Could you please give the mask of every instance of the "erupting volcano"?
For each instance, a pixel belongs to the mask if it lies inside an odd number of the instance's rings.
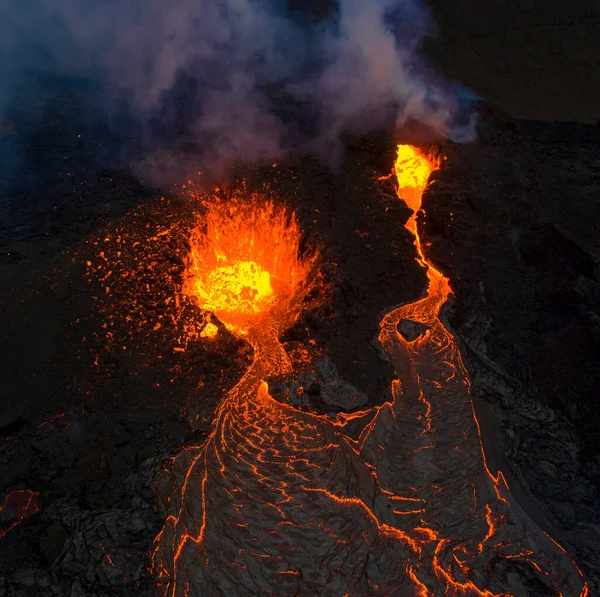
[[[469,390],[469,381],[457,344],[438,314],[451,291],[449,280],[426,259],[416,222],[429,178],[440,162],[411,146],[399,146],[395,168],[398,194],[414,212],[405,226],[415,235],[417,258],[429,277],[428,296],[389,312],[381,321],[379,340],[400,378],[393,383],[390,400],[381,406],[350,414],[316,415],[275,400],[269,393],[268,378],[293,371],[294,365],[278,338],[296,319],[300,303],[309,289],[317,258],[299,256],[301,233],[294,217],[284,209],[255,195],[229,203],[211,205],[194,232],[182,291],[202,309],[212,312],[231,332],[246,339],[254,349],[254,362],[239,383],[224,396],[215,414],[211,432],[201,445],[184,448],[158,483],[167,518],[153,550],[153,568],[163,595],[173,597],[240,595],[351,597],[371,596],[574,596],[588,594],[585,583],[569,556],[531,521],[513,498],[501,473],[494,475],[487,466]]]
[[[261,203],[261,197],[251,196],[246,200],[211,205],[204,223],[206,229],[196,228],[191,239],[191,251],[183,291],[204,310],[212,312],[233,332],[242,335],[261,328],[267,317],[270,322],[280,321],[279,328],[287,322],[291,308],[311,265],[311,261],[300,261],[297,256],[300,233],[297,222],[283,209],[277,209],[272,202]]]

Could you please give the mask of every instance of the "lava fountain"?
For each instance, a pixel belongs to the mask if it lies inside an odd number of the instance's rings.
[[[296,219],[284,209],[277,208],[274,203],[252,196],[245,200],[241,198],[228,202],[216,202],[212,204],[201,226],[195,228],[190,239],[191,249],[184,278],[183,293],[204,310],[212,312],[233,333],[243,336],[261,336],[266,328],[276,327],[282,332],[296,316],[294,306],[306,291],[306,276],[314,260],[299,260],[298,253],[300,233]]]
[[[406,226],[415,236],[418,259],[428,273],[428,296],[392,311],[383,318],[379,339],[401,378],[393,383],[391,400],[380,407],[334,418],[300,411],[271,398],[265,378],[291,371],[293,365],[277,338],[295,319],[300,301],[308,288],[315,259],[299,259],[300,230],[291,214],[257,197],[213,206],[193,235],[183,291],[202,308],[211,311],[231,332],[247,339],[254,348],[254,362],[241,380],[219,403],[208,438],[200,445],[183,449],[160,478],[156,488],[167,518],[153,549],[153,569],[162,595],[170,597],[265,596],[287,597],[436,596],[585,596],[587,588],[569,556],[535,525],[513,500],[503,477],[488,470],[469,393],[469,380],[454,339],[439,319],[439,311],[450,293],[449,280],[426,260],[416,226],[422,195],[436,162],[412,147],[400,146],[395,168],[399,196],[415,211]],[[406,321],[417,333],[405,338]]]

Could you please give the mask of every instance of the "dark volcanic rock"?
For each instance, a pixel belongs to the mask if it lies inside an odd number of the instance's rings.
[[[317,412],[327,410],[331,413],[341,411],[352,411],[365,406],[368,401],[368,395],[362,392],[341,378],[335,364],[327,357],[319,357],[312,363],[312,370],[306,373],[295,374],[268,379],[270,394],[278,400],[288,403],[296,407],[310,406]]]
[[[525,121],[520,124],[532,140],[538,158],[549,166],[548,175],[554,184],[561,189],[561,193],[550,194],[545,202],[545,206],[553,222],[566,234],[575,240],[598,258],[600,254],[600,126],[579,124],[571,122],[553,122]]]
[[[379,340],[401,377],[392,387],[392,398],[382,406],[350,415],[322,416],[293,407],[307,394],[306,404],[318,394],[347,392],[329,359],[312,361],[313,374],[296,376],[285,347],[269,326],[249,332],[256,358],[245,376],[221,401],[212,430],[203,445],[186,447],[157,483],[165,524],[152,560],[166,594],[224,594],[341,595],[478,594],[543,595],[584,595],[582,577],[567,555],[525,515],[501,476],[491,475],[480,447],[480,435],[470,396],[470,385],[461,355],[437,312],[449,293],[447,282],[433,267],[427,272],[431,287],[426,297],[391,310],[382,318]],[[413,337],[422,323],[429,331],[418,339],[407,340],[398,332],[402,319],[412,323]],[[327,355],[334,346],[305,326],[307,344],[321,342]],[[362,288],[368,272],[346,272],[347,280]],[[377,301],[390,295],[384,290],[363,295]],[[265,378],[282,400],[271,396],[264,384]],[[368,306],[359,301],[355,310],[369,313]]]
[[[539,164],[530,141],[516,122],[483,108],[478,142],[470,146],[445,145],[446,161],[425,195],[420,226],[428,244],[427,253],[451,279],[456,299],[446,318],[460,341],[467,366],[471,374],[476,405],[484,426],[484,443],[493,466],[507,471],[510,488],[520,487],[520,500],[531,503],[529,510],[538,510],[538,518],[575,557],[598,588],[600,581],[596,564],[599,559],[598,457],[600,413],[595,395],[600,384],[597,356],[600,348],[592,330],[600,309],[596,259],[557,229],[550,217],[553,211],[547,208],[561,199],[562,188],[547,183],[554,179]],[[497,436],[492,429],[502,428]]]
[[[306,313],[291,332],[293,339],[307,341],[312,338],[327,354],[339,371],[341,377],[368,395],[370,404],[379,404],[389,399],[393,369],[382,357],[377,340],[381,316],[396,304],[412,300],[423,293],[427,281],[422,269],[415,261],[414,240],[403,226],[411,213],[398,199],[391,182],[379,179],[390,174],[395,158],[395,145],[385,138],[356,140],[351,143],[339,172],[334,173],[310,157],[304,157],[276,168],[268,175],[274,179],[272,186],[298,213],[302,227],[310,242],[319,248],[322,262],[323,294],[320,298],[329,306],[327,311]]]
[[[87,193],[65,198],[60,189],[36,190],[37,200],[19,207],[18,201],[10,203],[11,222],[28,221],[27,227],[11,229],[15,236],[5,236],[7,254],[18,249],[23,258],[17,263],[6,261],[2,270],[2,326],[0,394],[7,399],[0,448],[0,490],[25,487],[41,492],[41,511],[12,532],[6,541],[12,548],[0,551],[0,574],[9,594],[30,590],[40,596],[73,594],[130,596],[152,594],[144,559],[159,528],[149,486],[164,458],[182,444],[200,442],[222,393],[240,378],[251,358],[249,347],[221,329],[218,341],[197,340],[182,346],[176,321],[202,326],[206,316],[188,304],[183,315],[171,309],[180,287],[191,209],[178,198],[160,200],[151,189],[141,190],[137,181],[120,178],[117,195],[132,199],[111,211],[103,208],[116,191],[111,180],[83,186]],[[407,212],[378,177],[390,171],[394,147],[382,145],[378,154],[360,144],[352,149],[342,170],[334,174],[313,159],[300,158],[277,171],[257,175],[259,186],[266,182],[294,208],[299,209],[308,246],[317,239],[322,252],[323,296],[314,296],[290,335],[290,347],[312,341],[317,350],[326,353],[360,398],[379,403],[388,398],[393,369],[374,347],[381,313],[399,300],[409,300],[423,292],[425,277],[414,261],[412,240],[403,227]],[[57,226],[48,243],[44,231],[49,216]],[[145,524],[129,528],[125,522],[139,520]]]
[[[399,332],[406,340],[410,341],[414,341],[427,331],[427,327],[423,324],[415,321],[403,319],[399,323],[397,327]]]
[[[200,444],[221,395],[241,377],[252,357],[249,347],[221,330],[218,342],[196,341],[182,348],[165,302],[180,286],[189,211],[179,198],[163,200],[124,171],[102,167],[94,160],[95,144],[82,141],[69,122],[69,103],[41,134],[30,140],[31,166],[18,193],[1,201],[1,289],[0,390],[3,412],[0,422],[0,492],[26,487],[41,492],[41,511],[12,531],[0,544],[0,595],[127,597],[153,594],[145,559],[162,520],[155,510],[151,485],[165,458],[183,444]],[[513,493],[520,488],[522,501],[532,500],[553,536],[565,543],[588,574],[597,574],[598,510],[593,484],[600,483],[597,406],[593,398],[598,382],[594,356],[600,334],[596,264],[543,215],[550,194],[556,204],[563,199],[538,167],[528,143],[515,124],[489,113],[483,117],[480,141],[472,147],[445,146],[449,159],[425,200],[426,215],[422,223],[430,254],[451,277],[458,299],[447,315],[462,342],[485,432],[490,463],[506,468]],[[413,240],[403,227],[409,214],[388,182],[377,179],[390,173],[394,156],[393,143],[353,141],[340,171],[333,172],[307,156],[251,176],[257,188],[266,183],[299,213],[307,246],[318,243],[322,259],[320,293],[310,298],[300,319],[281,339],[288,351],[306,345],[331,359],[341,377],[377,404],[389,398],[393,367],[382,358],[376,340],[382,315],[395,304],[408,302],[423,294],[426,277],[415,261]],[[321,400],[322,388],[315,380],[305,390],[312,400]],[[203,324],[205,315],[188,305],[186,315]],[[48,179],[30,181],[39,165]]]

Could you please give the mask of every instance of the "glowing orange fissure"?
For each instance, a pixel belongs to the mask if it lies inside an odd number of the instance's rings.
[[[14,518],[7,528],[0,528],[0,540],[4,537],[13,529],[19,525],[27,518],[35,514],[39,511],[39,493],[29,490],[17,490],[11,492],[6,495],[4,505],[0,505],[0,512],[10,509],[14,511]]]
[[[399,145],[394,170],[398,185],[398,193],[413,213],[406,224],[406,228],[414,235],[418,261],[427,268],[427,275],[430,285],[427,298],[422,301],[422,307],[427,309],[427,313],[420,310],[419,315],[427,320],[436,321],[439,311],[451,292],[449,281],[424,255],[417,226],[417,220],[421,207],[423,193],[428,183],[431,173],[439,168],[439,159],[426,155],[414,147],[407,145]]]
[[[461,379],[468,391],[470,385],[469,378],[456,343],[439,319],[440,310],[452,292],[449,280],[425,257],[417,224],[417,219],[422,207],[422,198],[432,172],[440,167],[440,159],[407,145],[399,145],[394,170],[398,186],[398,194],[413,212],[405,227],[413,233],[419,262],[426,267],[429,284],[428,293],[425,298],[397,310],[405,317],[427,325],[429,329],[421,341],[417,340],[414,347],[401,337],[397,338],[416,359],[419,348],[424,348],[423,343],[433,343],[440,354],[445,354],[445,364],[451,368],[447,380],[454,381]],[[485,505],[485,518],[488,530],[477,546],[476,554],[483,553],[486,543],[492,541],[504,522],[503,510],[510,506],[508,485],[501,470],[495,476],[489,468],[481,439],[481,427],[471,400],[471,411],[476,430],[484,470],[493,487],[496,503],[493,510],[489,503]],[[437,556],[449,539],[442,539],[436,548],[433,569],[438,578],[443,578],[448,588],[460,594],[471,594],[486,597],[494,597],[494,593],[479,589],[471,581],[459,582],[440,566]],[[508,559],[519,559],[526,562],[540,574],[548,579],[557,596],[563,597],[563,593],[554,584],[554,579],[550,579],[548,574],[533,558],[537,554],[523,547],[519,552],[501,554]],[[453,558],[460,570],[468,573],[468,569],[457,556],[465,549],[460,545],[452,550]],[[569,562],[580,577],[582,587],[579,597],[586,597],[590,588],[583,580],[583,575],[573,561]],[[432,406],[425,396],[423,390],[419,389],[419,398],[426,403],[427,420],[427,431],[432,426],[429,417]],[[543,532],[545,536],[566,556],[564,549]],[[420,594],[428,595],[427,587],[418,585]],[[478,496],[474,489],[475,504]],[[501,545],[497,538],[496,543]]]
[[[469,396],[469,380],[454,339],[437,317],[451,290],[448,279],[429,262],[423,253],[416,223],[423,192],[438,162],[411,146],[399,146],[395,170],[399,196],[415,211],[405,226],[414,234],[419,262],[427,269],[429,288],[427,297],[389,312],[381,323],[380,342],[395,364],[406,363],[406,376],[392,384],[392,401],[368,410],[332,418],[299,411],[271,398],[265,378],[292,371],[292,362],[277,338],[295,319],[315,261],[298,259],[300,232],[295,219],[286,211],[257,197],[212,206],[202,230],[200,226],[193,236],[182,290],[203,309],[210,310],[234,333],[246,338],[254,348],[254,362],[239,383],[224,397],[215,414],[211,431],[201,446],[187,448],[180,456],[185,475],[167,504],[168,516],[153,549],[153,569],[166,597],[224,594],[232,586],[256,588],[246,594],[298,595],[298,579],[311,578],[305,591],[326,595],[331,572],[294,545],[329,545],[342,561],[355,562],[343,570],[344,593],[353,597],[396,593],[399,587],[422,597],[436,595],[495,597],[511,595],[507,590],[491,591],[470,568],[483,558],[498,557],[527,564],[541,576],[558,597],[564,593],[544,568],[545,556],[533,553],[544,538],[528,543],[528,534],[513,540],[508,530],[509,490],[500,472],[494,477],[485,461],[478,424]],[[402,318],[424,323],[428,332],[411,343],[396,331]],[[363,562],[380,552],[385,579],[365,578]],[[466,465],[473,470],[457,488],[454,477]],[[214,338],[219,328],[209,323],[200,335]],[[461,429],[442,426],[457,415]],[[579,580],[580,589],[567,595],[586,595],[587,585]],[[457,536],[454,527],[460,520],[466,536]],[[380,455],[385,453],[391,462],[380,467]],[[563,568],[573,568],[565,554]],[[404,467],[403,475],[389,472]]]

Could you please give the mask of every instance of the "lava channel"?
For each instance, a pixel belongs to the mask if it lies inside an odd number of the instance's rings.
[[[406,226],[415,236],[418,259],[427,270],[429,285],[427,297],[392,311],[383,318],[379,339],[401,377],[393,383],[391,401],[363,412],[333,418],[299,411],[270,397],[265,378],[292,371],[292,363],[277,338],[295,319],[300,301],[309,288],[314,259],[298,259],[300,232],[294,218],[271,203],[256,200],[214,207],[193,239],[183,291],[254,347],[254,362],[239,383],[224,397],[217,410],[210,433],[202,445],[183,449],[158,484],[158,494],[163,496],[166,521],[153,548],[153,569],[161,594],[169,597],[266,596],[289,597],[434,596],[586,596],[588,589],[571,558],[530,520],[514,500],[501,474],[494,476],[487,467],[469,391],[469,380],[456,343],[437,315],[451,291],[448,279],[427,261],[421,247],[416,220],[427,181],[438,164],[413,147],[400,145],[395,168],[399,195],[414,212]]]

